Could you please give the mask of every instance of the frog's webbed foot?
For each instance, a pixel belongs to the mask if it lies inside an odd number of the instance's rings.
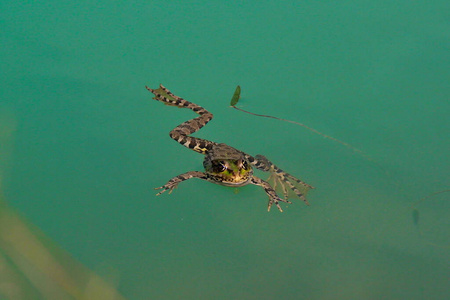
[[[256,155],[255,159],[257,163],[256,167],[261,170],[270,172],[269,182],[273,182],[273,189],[276,189],[279,185],[283,193],[285,199],[288,199],[289,195],[288,187],[292,191],[301,199],[308,205],[309,204],[305,196],[309,189],[314,189],[314,187],[304,182],[279,168],[271,162],[263,155]]]
[[[156,188],[154,188],[155,190],[162,189],[161,191],[156,194],[158,196],[162,194],[163,193],[168,190],[169,192],[167,193],[171,194],[174,188],[175,190],[176,186],[177,188],[178,182],[171,182],[169,181],[168,183],[160,187]]]
[[[253,184],[263,187],[266,193],[269,197],[268,207],[268,211],[270,211],[272,204],[273,206],[274,202],[280,212],[284,212],[279,204],[279,202],[283,202],[291,204],[293,202],[291,202],[286,199],[281,199],[276,193],[269,183],[257,177],[253,176],[251,182]]]
[[[280,186],[282,190],[284,198],[284,199],[288,199],[289,193],[286,187],[286,185],[282,179],[278,176],[276,174],[273,170],[273,168],[271,168],[270,171],[270,175],[268,179],[266,180],[270,183],[273,182],[273,189],[276,190],[278,186]]]
[[[163,189],[155,195],[157,195],[157,196],[162,194],[163,193],[168,190],[170,195],[170,193],[174,190],[173,189],[177,187],[180,182],[187,180],[191,178],[198,178],[206,180],[208,176],[204,173],[197,171],[189,171],[191,172],[184,173],[172,178],[164,185],[154,189]]]

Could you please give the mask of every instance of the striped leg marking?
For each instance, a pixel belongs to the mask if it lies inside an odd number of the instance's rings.
[[[146,89],[155,95],[154,99],[171,106],[176,106],[180,108],[188,108],[201,116],[187,121],[179,125],[170,132],[170,137],[182,145],[195,151],[204,154],[210,150],[216,143],[202,139],[190,136],[193,133],[198,131],[204,126],[213,118],[213,114],[200,106],[175,95],[162,85],[157,89],[152,89],[146,86]]]

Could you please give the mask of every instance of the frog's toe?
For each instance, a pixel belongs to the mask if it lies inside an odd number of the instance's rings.
[[[271,207],[273,204],[274,202],[280,212],[284,212],[283,211],[279,203],[280,201],[290,204],[292,204],[292,202],[285,199],[277,198],[279,199],[270,199],[268,203],[268,211],[270,211]]]
[[[270,200],[269,199],[267,211],[270,212],[271,206],[273,205],[274,201]]]
[[[283,211],[280,205],[279,206],[279,202],[275,200],[269,200],[268,207],[268,212],[270,211],[271,207],[273,204],[274,202],[280,212],[284,212]]]
[[[155,195],[158,196],[165,192],[167,189],[166,187],[165,189],[163,185],[162,187],[154,188],[155,190],[162,189],[164,190],[162,190]]]
[[[168,190],[168,193],[171,194],[173,190],[173,189],[177,187],[177,183],[171,183],[167,184],[163,186],[156,188],[154,189],[163,189],[158,193],[156,194],[157,196],[162,194],[163,193]]]
[[[173,188],[174,187],[170,188],[169,187],[165,185],[157,188],[155,188],[155,190],[162,189],[161,191],[156,194],[158,196],[165,192],[165,191],[169,190],[169,194],[170,194]]]

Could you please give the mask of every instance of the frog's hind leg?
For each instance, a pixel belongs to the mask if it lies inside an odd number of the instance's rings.
[[[199,178],[205,180],[209,179],[208,178],[206,174],[202,172],[196,171],[191,171],[179,175],[171,179],[164,185],[154,189],[163,189],[158,193],[155,195],[160,195],[166,191],[168,190],[170,194],[177,186],[180,182],[193,178]]]
[[[274,190],[279,183],[282,189],[285,199],[289,198],[288,197],[288,192],[287,187],[291,190],[301,199],[305,202],[305,204],[309,205],[305,195],[309,189],[314,189],[314,187],[306,183],[286,172],[279,168],[274,164],[268,160],[265,156],[261,155],[257,155],[254,157],[247,155],[247,159],[258,169],[266,172],[270,172],[269,182],[271,180],[274,181]]]
[[[250,183],[260,186],[264,189],[266,193],[269,196],[268,209],[269,212],[274,202],[280,212],[284,212],[279,204],[279,202],[283,202],[291,204],[293,202],[287,201],[289,200],[279,198],[275,191],[270,185],[269,183],[257,177],[253,176]]]
[[[285,184],[284,183],[280,177],[276,175],[276,173],[271,170],[270,171],[270,175],[268,179],[267,180],[269,183],[273,182],[273,189],[276,190],[279,185],[284,195],[284,199],[288,199],[288,194],[289,194]]]
[[[186,147],[203,154],[207,153],[216,143],[202,139],[190,136],[189,135],[199,130],[209,122],[213,118],[213,114],[200,106],[175,95],[162,85],[157,89],[145,88],[155,95],[154,99],[167,105],[190,109],[201,116],[187,121],[179,125],[170,132],[170,137]]]

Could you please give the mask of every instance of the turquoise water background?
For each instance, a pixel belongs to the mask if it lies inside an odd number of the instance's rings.
[[[84,265],[105,276],[114,276],[118,289],[129,299],[445,299],[450,293],[449,193],[442,193],[416,203],[429,194],[449,189],[450,31],[448,1],[46,1],[3,1],[0,5],[1,126],[14,131],[1,155],[3,193],[10,204]],[[275,209],[267,213],[267,195],[256,185],[233,189],[198,180],[185,181],[172,194],[156,197],[153,188],[163,185],[170,177],[192,170],[202,170],[202,156],[175,143],[167,134],[177,125],[197,115],[189,111],[166,106],[153,100],[144,86],[156,87],[161,83],[180,96],[201,105],[213,113],[216,118],[195,136],[226,143],[253,155],[264,154],[278,166],[317,187],[309,193],[310,207],[296,199],[280,213]],[[241,109],[300,122],[356,147],[372,158],[367,159],[350,149],[294,124],[249,115],[228,107],[237,84],[242,87]]]

